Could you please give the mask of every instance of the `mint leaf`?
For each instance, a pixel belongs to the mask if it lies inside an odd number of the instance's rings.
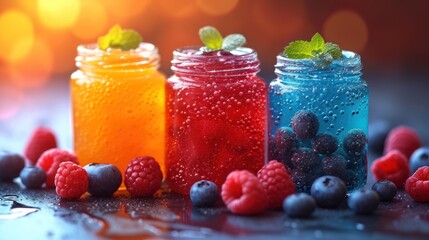
[[[140,34],[133,30],[127,29],[123,29],[118,25],[116,25],[111,28],[107,34],[103,36],[98,39],[98,49],[105,50],[109,48],[117,48],[126,51],[137,48],[142,40],[142,38]]]
[[[222,47],[223,42],[223,38],[219,31],[215,28],[210,26],[205,26],[207,27],[204,27],[199,30],[199,34],[201,41],[205,44],[206,48],[207,48],[213,51],[220,50]]]
[[[312,38],[310,42],[306,41],[298,41],[292,42],[284,49],[283,55],[289,58],[296,59],[307,59],[314,58],[322,60],[326,64],[324,65],[329,65],[333,60],[342,59],[342,52],[338,45],[333,43],[325,43],[323,37],[317,32]]]
[[[240,34],[231,34],[224,38],[222,45],[222,49],[226,51],[231,51],[235,49],[243,46],[246,42],[246,40],[244,36]]]
[[[325,46],[325,50],[323,52],[324,54],[328,54],[331,55],[334,60],[341,59],[342,59],[342,52],[338,45],[333,43],[326,43]]]
[[[324,50],[325,46],[325,42],[322,36],[318,33],[316,33],[312,38],[310,43],[313,49],[313,51],[319,52]]]
[[[296,59],[303,59],[312,58],[313,56],[312,52],[313,50],[311,43],[306,41],[294,41],[296,42],[291,42],[285,49],[283,53],[283,54],[289,58]]]

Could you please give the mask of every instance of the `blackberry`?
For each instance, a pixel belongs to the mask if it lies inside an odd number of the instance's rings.
[[[217,187],[216,184],[210,181],[205,180],[201,180],[193,184],[190,190],[190,196],[193,206],[200,207],[213,207],[218,199],[219,197],[219,192]]]
[[[288,217],[293,218],[308,218],[313,213],[316,208],[316,203],[313,197],[305,193],[297,193],[289,196],[284,200],[283,204],[283,208]]]
[[[293,172],[292,173],[292,179],[295,183],[297,192],[304,192],[309,193],[311,188],[311,186],[316,178],[318,177],[318,175],[314,173],[308,173],[296,171],[295,171]]]
[[[364,189],[360,189],[351,193],[350,197],[349,197],[347,202],[348,206],[351,210],[357,214],[369,214],[375,211],[379,204],[379,197],[378,195],[375,191],[371,190]]]
[[[324,133],[322,134],[318,134],[314,139],[312,145],[313,150],[321,154],[329,154],[333,153],[337,150],[338,146],[338,139],[333,135],[328,133]]]
[[[115,165],[109,164],[91,163],[84,167],[88,175],[88,191],[92,196],[99,197],[105,197],[112,196],[118,189],[121,184],[122,180],[122,175],[120,171]]]
[[[270,148],[270,160],[277,160],[285,164],[288,168],[292,167],[290,160],[297,146],[297,139],[295,133],[290,128],[282,127],[276,133],[275,137],[271,139]]]
[[[343,201],[345,199],[347,190],[346,191],[346,186],[343,181],[339,178],[334,176],[324,176],[317,178],[314,182],[311,187],[311,194],[316,201],[318,206],[324,208],[335,208],[339,206]]]
[[[373,190],[377,193],[378,193],[380,200],[386,202],[393,200],[397,193],[397,189],[395,184],[392,182],[388,180],[380,180],[373,184],[372,189]]]
[[[301,139],[309,139],[315,137],[318,131],[319,127],[319,122],[317,116],[313,113],[309,111],[305,110],[300,110],[295,114],[291,120],[291,125],[293,129],[297,136]]]
[[[306,148],[302,148],[297,150],[296,150],[292,157],[291,161],[294,167],[294,169],[296,169],[302,172],[311,172],[315,170],[320,164],[320,159],[317,153],[310,149]]]
[[[342,178],[343,178],[344,175],[346,170],[346,161],[343,156],[342,156],[338,154],[331,154],[333,155],[326,156],[322,161],[322,173],[325,175],[329,175],[336,176]]]
[[[367,141],[366,135],[365,134],[362,130],[358,129],[354,129],[349,131],[343,140],[343,147],[344,149],[349,155],[354,156],[360,156],[365,148]]]
[[[22,183],[24,184],[26,188],[31,189],[36,189],[41,187],[46,180],[47,175],[45,171],[39,167],[35,166],[28,166],[23,168],[19,175]]]

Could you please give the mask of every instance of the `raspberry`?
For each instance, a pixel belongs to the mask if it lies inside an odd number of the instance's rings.
[[[70,162],[61,162],[59,166],[58,170],[55,176],[55,181],[56,191],[60,198],[65,199],[78,199],[87,191],[88,187],[88,176],[86,171],[80,166],[74,163]]]
[[[147,197],[151,196],[161,187],[163,176],[159,165],[153,157],[147,156],[140,156],[133,159],[128,165],[126,169],[125,174],[124,182],[127,189],[130,194],[135,197]]]
[[[266,209],[267,203],[267,199],[266,194],[262,185],[259,181],[257,177],[250,172],[246,170],[237,170],[232,172],[228,175],[226,180],[222,186],[221,196],[228,209],[233,213],[236,214],[248,215],[262,213]]]
[[[429,166],[422,166],[424,167],[419,168],[411,177],[407,179],[405,186],[405,189],[408,193],[415,201],[420,202],[429,202]]]
[[[30,160],[31,164],[31,165],[35,165],[40,156],[47,150],[54,148],[57,148],[57,144],[56,139],[54,134],[50,129],[43,127],[39,127],[34,130],[27,143],[24,152],[25,157]]]
[[[267,195],[268,199],[268,205],[272,208],[281,208],[283,203],[284,199],[295,192],[295,184],[292,180],[283,164],[275,160],[272,160],[264,166],[258,171],[257,176],[265,191]]]
[[[303,139],[308,139],[313,138],[317,134],[319,127],[319,122],[317,116],[313,113],[309,111],[304,110],[300,110],[295,114],[291,120],[291,125],[298,138]]]
[[[410,175],[410,169],[406,158],[400,151],[396,150],[392,150],[392,151],[385,155],[377,159],[372,163],[371,170],[373,174],[376,181],[386,179],[391,181],[395,184],[397,188],[402,188],[406,180]]]
[[[46,187],[54,187],[54,181],[55,175],[59,167],[60,163],[65,162],[72,162],[76,164],[79,164],[76,156],[68,151],[55,148],[46,151],[42,154],[37,162],[37,166],[41,168],[45,171],[47,175],[46,180]]]
[[[391,130],[386,138],[384,152],[385,154],[389,152],[394,149],[398,150],[404,154],[407,160],[409,159],[413,152],[421,146],[421,142],[420,138],[416,132],[412,129],[406,126],[400,126]]]

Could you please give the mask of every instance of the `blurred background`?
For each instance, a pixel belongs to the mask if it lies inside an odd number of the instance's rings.
[[[201,45],[197,30],[204,25],[215,25],[223,34],[242,33],[248,38],[247,46],[256,49],[262,64],[261,76],[268,81],[273,78],[275,57],[289,42],[299,39],[309,40],[314,33],[320,32],[327,41],[338,43],[344,49],[355,51],[362,55],[364,67],[364,77],[372,88],[372,107],[386,111],[372,111],[371,118],[394,117],[398,123],[408,123],[419,128],[424,126],[401,115],[410,115],[409,109],[398,110],[394,103],[418,105],[416,110],[424,117],[428,116],[426,106],[418,104],[419,90],[423,97],[428,89],[429,55],[429,1],[419,0],[410,1],[392,0],[365,1],[345,0],[337,1],[283,0],[63,0],[0,0],[0,123],[0,143],[13,133],[27,134],[21,126],[40,124],[52,125],[56,128],[70,128],[69,122],[57,126],[43,117],[57,104],[69,114],[68,93],[54,91],[56,85],[67,86],[70,74],[76,69],[74,61],[77,45],[94,42],[114,24],[119,24],[124,28],[131,28],[139,31],[145,40],[158,46],[162,59],[161,70],[170,76],[170,62],[174,48],[190,45]],[[28,111],[41,104],[46,104],[29,116]],[[412,91],[416,94],[410,94],[403,91]],[[391,91],[386,87],[392,83]],[[413,88],[403,88],[412,84]]]

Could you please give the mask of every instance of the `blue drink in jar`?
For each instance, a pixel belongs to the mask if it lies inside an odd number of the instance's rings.
[[[270,119],[269,128],[269,160],[275,159],[285,164],[297,186],[297,190],[301,192],[308,192],[314,180],[318,177],[325,175],[337,176],[344,181],[349,191],[363,187],[366,183],[367,173],[367,138],[368,116],[368,90],[366,82],[361,78],[362,63],[358,54],[348,51],[342,51],[343,58],[327,62],[322,59],[313,58],[309,59],[293,59],[286,57],[281,54],[277,56],[276,72],[277,78],[272,81],[269,87]]]

